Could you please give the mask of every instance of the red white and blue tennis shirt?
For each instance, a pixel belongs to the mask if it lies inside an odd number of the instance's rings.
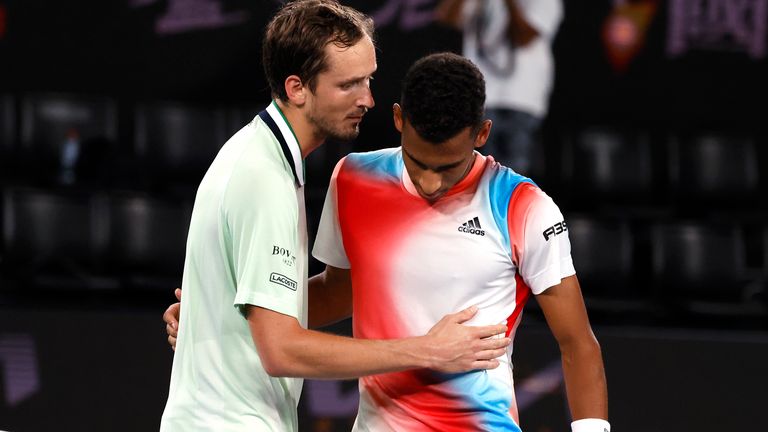
[[[522,309],[530,294],[539,294],[575,272],[570,254],[570,245],[563,216],[552,200],[528,179],[478,153],[470,173],[433,204],[418,195],[404,167],[401,148],[351,154],[340,161],[333,174],[312,255],[329,265],[351,270],[353,289],[353,331],[356,338],[389,339],[423,335],[445,315],[477,304],[480,310],[468,325],[507,323],[512,338],[520,321]],[[497,369],[449,375],[423,369],[360,378],[360,403],[355,431],[519,431],[514,393],[510,347]]]

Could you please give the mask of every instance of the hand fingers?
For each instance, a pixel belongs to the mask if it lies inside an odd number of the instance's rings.
[[[449,315],[451,318],[451,320],[457,323],[461,323],[465,322],[470,319],[476,314],[478,310],[477,306],[473,305],[465,309],[453,314]]]
[[[169,336],[176,338],[178,335],[177,328],[173,326],[170,324],[166,324],[166,331]]]
[[[172,324],[176,327],[178,327],[178,321],[180,314],[180,301],[169,306],[166,310],[163,315],[163,320],[167,323]]]
[[[177,307],[175,305],[171,305],[163,314],[163,321],[167,324],[175,328],[178,328],[178,321],[177,317],[179,312]]]
[[[507,331],[506,325],[502,324],[497,325],[473,327],[475,331],[475,337],[486,338],[497,336],[504,336]]]
[[[178,332],[178,318],[180,311],[180,303],[176,303],[168,307],[168,308],[163,315],[163,319],[166,323],[166,331],[168,335],[168,342],[172,349],[175,351]],[[174,291],[175,297],[181,302],[181,289],[177,287]]]
[[[505,349],[509,346],[511,342],[511,338],[493,338],[481,340],[477,346],[479,350],[486,350]]]
[[[176,338],[171,336],[168,336],[168,341],[169,345],[171,345],[172,350],[175,351],[176,343]]]
[[[472,366],[473,369],[494,369],[498,367],[500,363],[498,362],[500,361],[493,359],[495,360],[481,360],[473,362],[471,366]]]
[[[481,351],[476,354],[477,361],[487,361],[496,359],[506,354],[506,349],[502,348],[503,349],[494,349]]]

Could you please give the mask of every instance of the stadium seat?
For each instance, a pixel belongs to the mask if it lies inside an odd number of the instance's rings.
[[[710,133],[675,139],[671,147],[670,168],[675,186],[676,201],[682,205],[693,205],[696,209],[718,207],[723,208],[734,207],[753,206],[759,191],[759,169],[755,143],[749,138]]]
[[[577,272],[584,294],[590,296],[604,296],[616,298],[628,298],[632,296],[633,286],[633,237],[628,223],[624,221],[606,220],[595,219],[587,216],[570,216],[566,219],[572,250],[572,255]]]
[[[566,217],[571,247],[571,253],[586,305],[592,317],[599,321],[607,319],[611,322],[629,322],[640,324],[651,322],[657,308],[642,272],[637,270],[638,265],[636,239],[630,223],[626,220],[611,218],[597,218],[587,215],[574,215]]]
[[[758,297],[762,300],[764,305],[768,308],[768,224],[766,224],[763,229],[762,237],[761,241],[762,249],[761,253],[762,257],[762,265],[760,269],[760,278],[761,284],[758,290]]]
[[[562,159],[563,180],[567,193],[572,199],[570,203],[586,208],[606,204],[646,204],[653,201],[654,169],[649,138],[647,134],[635,131],[627,131],[619,128],[605,127],[591,127],[578,132],[564,144]]]
[[[137,194],[121,194],[108,197],[109,228],[107,238],[107,264],[110,273],[118,275],[132,287],[158,286],[165,289],[172,289],[171,283],[180,283],[184,263],[186,239],[190,217],[188,206],[176,203],[162,201]]]
[[[66,94],[30,94],[22,97],[21,131],[22,155],[26,172],[44,181],[62,184],[70,184],[82,179],[76,178],[81,174],[93,181],[99,181],[98,174],[104,167],[107,156],[112,152],[117,141],[117,111],[116,104],[111,98]],[[67,175],[64,165],[68,165],[74,171],[74,175]],[[65,158],[70,158],[70,162],[64,162]]]
[[[15,166],[17,147],[18,143],[17,141],[16,112],[12,96],[0,95],[0,185],[14,176],[16,171]]]
[[[99,250],[99,241],[97,233],[99,219],[89,197],[58,193],[37,189],[14,188],[3,191],[3,236],[5,247],[4,271],[10,273],[24,285],[47,288],[93,288],[98,286],[93,276]]]
[[[12,149],[16,144],[16,119],[14,105],[12,97],[5,95],[0,95],[0,155],[9,155]]]
[[[652,235],[652,269],[658,298],[674,308],[680,307],[690,312],[731,316],[747,315],[753,312],[754,300],[752,296],[756,281],[751,277],[746,268],[743,232],[740,227],[732,223],[709,223],[681,221],[654,225],[651,229]]]
[[[191,106],[173,102],[155,102],[137,105],[135,115],[135,145],[137,154],[145,160],[158,184],[174,183],[190,185],[196,188],[203,175],[220,148],[229,137],[230,128],[227,119],[226,111],[222,109]]]

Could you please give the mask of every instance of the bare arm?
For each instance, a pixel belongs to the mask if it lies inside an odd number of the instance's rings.
[[[465,0],[442,0],[435,9],[435,20],[441,23],[458,29],[462,29],[462,10]]]
[[[454,373],[477,369],[495,368],[499,365],[495,358],[505,353],[510,338],[489,338],[507,331],[504,325],[477,327],[460,325],[477,313],[474,307],[445,317],[424,336],[392,340],[377,340],[355,339],[304,329],[295,318],[255,306],[249,306],[247,316],[254,342],[267,373],[273,376],[290,376],[312,378],[343,379],[415,368],[429,368],[448,373]]]
[[[468,309],[445,317],[424,336],[395,340],[368,340],[347,338],[304,329],[295,318],[255,306],[248,306],[248,320],[252,335],[263,364],[271,376],[298,376],[312,378],[352,378],[365,375],[422,367],[448,372],[460,372],[469,370],[494,368],[498,366],[497,357],[505,353],[510,338],[486,339],[491,336],[502,335],[506,330],[505,326],[468,327],[461,324],[476,313]],[[328,266],[325,272],[312,278],[310,284],[310,325],[315,326],[327,325],[351,315],[352,295],[349,271]],[[163,316],[167,326],[169,343],[175,349],[180,304],[170,305]],[[177,290],[177,298],[182,294]]]
[[[574,420],[589,418],[608,419],[607,386],[600,347],[591,329],[578,281],[575,275],[562,280],[560,284],[550,287],[536,298],[557,341],[560,348],[570,411]]]
[[[346,269],[342,269],[327,265],[325,271],[309,279],[308,289],[309,317],[309,328],[320,328],[350,317],[352,313],[352,289],[350,271]]]
[[[516,47],[523,47],[528,45],[540,35],[539,31],[534,27],[530,23],[526,18],[516,0],[504,0],[509,13],[509,21],[507,29],[507,34],[509,42]]]

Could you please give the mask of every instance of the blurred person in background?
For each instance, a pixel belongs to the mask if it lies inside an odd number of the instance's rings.
[[[546,117],[554,76],[554,61],[552,53],[552,44],[563,15],[563,6],[560,0],[442,0],[435,13],[438,21],[462,30],[463,36],[463,54],[477,65],[483,74],[487,84],[486,114],[494,125],[484,150],[485,154],[493,155],[496,160],[522,174],[530,174],[535,145],[540,142],[538,135],[542,121]]]

